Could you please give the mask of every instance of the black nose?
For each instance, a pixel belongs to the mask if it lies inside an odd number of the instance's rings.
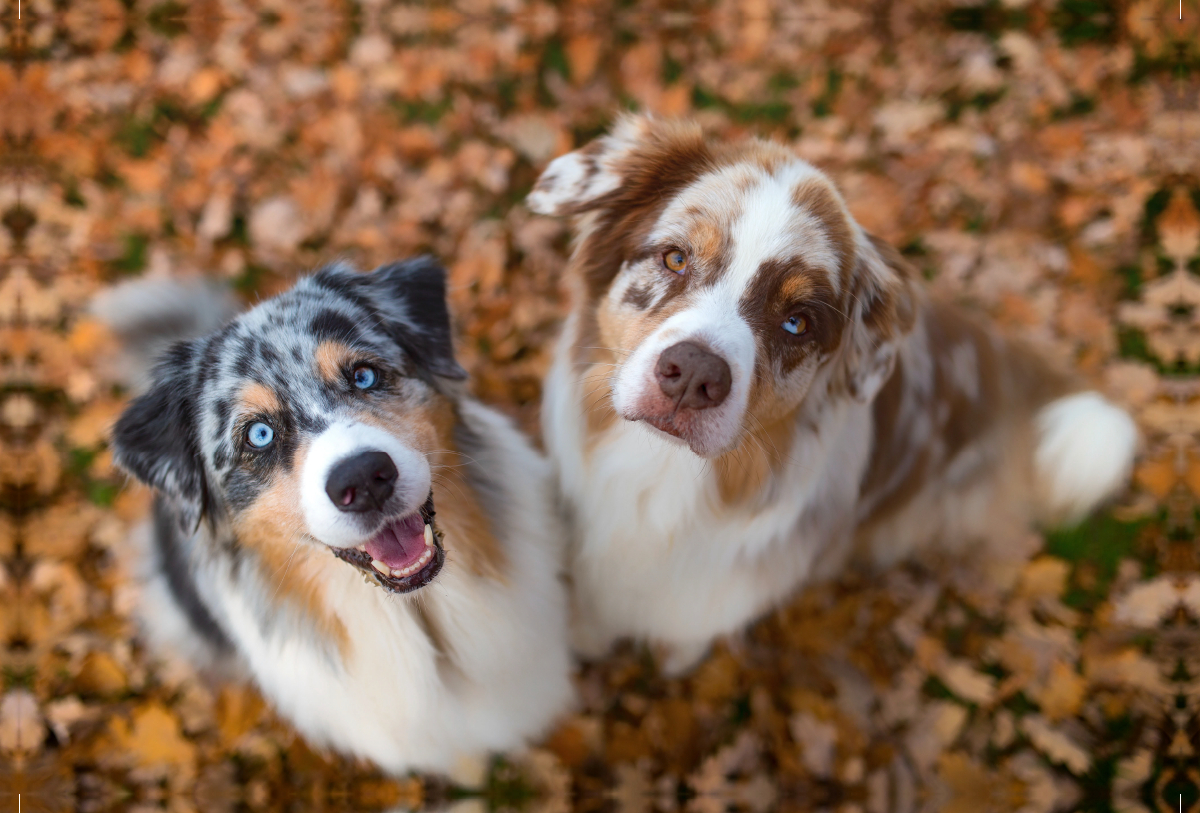
[[[398,473],[394,463],[386,453],[379,451],[358,453],[341,461],[330,471],[326,485],[326,493],[339,510],[349,512],[363,512],[381,509],[393,492]]]
[[[706,409],[719,406],[727,397],[731,386],[731,371],[725,360],[692,342],[680,342],[662,351],[657,363],[656,376],[663,393],[680,407],[694,409]]]

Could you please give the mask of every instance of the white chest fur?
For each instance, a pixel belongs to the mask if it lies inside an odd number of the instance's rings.
[[[572,568],[575,590],[575,645],[585,654],[598,654],[620,636],[644,637],[681,647],[703,647],[713,636],[737,630],[817,573],[831,549],[850,545],[854,499],[869,450],[869,417],[864,406],[845,404],[822,415],[817,431],[797,432],[785,453],[786,461],[763,499],[733,506],[720,499],[710,463],[641,425],[620,420],[590,442],[585,438],[583,406],[565,339],[547,381],[544,408],[546,442],[564,494],[572,506],[574,523]]]
[[[340,651],[314,632],[310,618],[293,607],[280,607],[273,582],[251,567],[233,579],[230,560],[219,555],[207,563],[208,574],[197,583],[264,695],[313,744],[364,757],[390,772],[454,770],[460,759],[474,760],[490,751],[511,750],[544,732],[571,704],[570,659],[566,641],[566,597],[561,577],[563,532],[551,509],[548,466],[505,419],[469,401],[462,406],[464,415],[489,443],[498,469],[509,474],[503,483],[510,517],[497,541],[503,547],[506,565],[503,576],[478,575],[455,557],[453,538],[446,538],[447,561],[436,579],[417,593],[399,597],[363,583],[360,573],[330,556],[320,571],[322,604],[347,630],[348,644]]]

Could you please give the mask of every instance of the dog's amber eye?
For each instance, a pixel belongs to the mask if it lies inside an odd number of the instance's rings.
[[[677,274],[683,274],[687,268],[688,262],[687,254],[682,250],[677,248],[673,248],[666,251],[662,256],[662,261],[667,269]]]
[[[377,383],[378,375],[374,368],[366,365],[360,365],[353,370],[353,379],[355,386],[359,389],[364,390],[371,389]]]
[[[803,315],[793,315],[782,323],[782,328],[787,332],[797,336],[805,334],[808,329],[808,321]]]

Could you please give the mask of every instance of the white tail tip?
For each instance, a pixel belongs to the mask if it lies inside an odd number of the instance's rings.
[[[1062,523],[1072,523],[1080,520],[1100,503],[1123,488],[1130,476],[1138,443],[1137,427],[1129,415],[1094,391],[1086,391],[1060,398],[1043,407],[1036,416],[1037,444],[1034,457],[1038,488],[1037,500],[1047,520]]]

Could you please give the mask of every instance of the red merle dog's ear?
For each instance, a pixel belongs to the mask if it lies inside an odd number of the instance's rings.
[[[464,380],[468,375],[454,357],[450,319],[446,301],[446,271],[433,257],[422,256],[379,267],[366,276],[366,283],[373,291],[372,303],[381,315],[384,328],[412,359],[414,363],[437,377]]]
[[[708,156],[700,128],[695,123],[658,119],[643,115],[625,115],[618,120],[610,133],[552,161],[543,172],[525,202],[533,212],[549,215],[568,215],[582,213],[611,202],[615,205],[633,188],[636,198],[648,192],[660,196],[680,173],[680,167],[690,165],[688,172],[693,171],[697,160]]]
[[[194,343],[186,341],[173,345],[155,367],[149,390],[132,401],[114,426],[112,441],[116,463],[138,480],[155,489],[171,503],[184,529],[192,533],[210,506],[203,463],[199,451],[195,414],[193,365],[196,355]]]
[[[859,245],[851,279],[851,321],[844,358],[846,388],[852,396],[863,402],[870,401],[889,378],[893,370],[901,339],[911,331],[916,321],[917,292],[915,271],[893,247],[870,235]]]

